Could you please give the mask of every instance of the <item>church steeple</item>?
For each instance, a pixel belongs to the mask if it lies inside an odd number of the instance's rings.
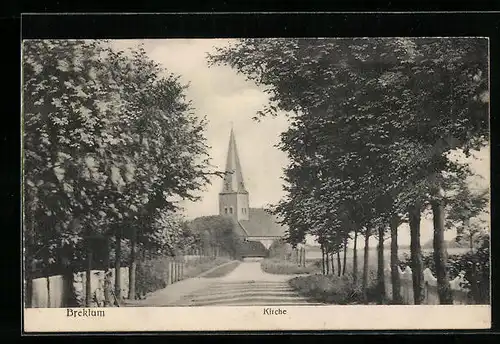
[[[226,166],[225,171],[227,173],[224,178],[222,193],[230,193],[234,192],[239,193],[247,193],[245,188],[243,176],[240,162],[237,149],[236,141],[233,128],[231,128],[228,151],[226,162]]]
[[[235,136],[233,128],[231,128],[225,170],[226,174],[224,177],[222,189],[219,195],[219,214],[221,215],[233,217],[237,221],[249,219],[249,196],[244,184],[243,175],[238,153]]]

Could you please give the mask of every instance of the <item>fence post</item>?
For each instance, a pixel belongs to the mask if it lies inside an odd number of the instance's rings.
[[[176,258],[174,258],[174,283],[177,282],[178,278],[177,279],[178,271],[178,263]]]
[[[170,261],[168,258],[167,262],[168,261],[167,267],[168,265],[167,272],[167,284],[171,284],[170,278],[171,274],[171,270]]]
[[[178,262],[177,258],[174,258],[175,272],[175,282],[179,281],[178,280]]]
[[[170,264],[169,262],[170,266],[171,270],[170,269],[171,273],[171,277],[170,280],[171,278],[171,283],[172,285],[175,281],[175,268],[174,263],[170,257]]]
[[[180,260],[178,262],[178,281],[182,280],[181,279],[181,264],[182,264]]]
[[[170,272],[171,272],[170,275],[170,280],[171,280],[170,284],[173,284],[174,282],[174,272],[175,266],[174,268],[174,263],[171,259],[170,257],[170,269],[171,267]]]

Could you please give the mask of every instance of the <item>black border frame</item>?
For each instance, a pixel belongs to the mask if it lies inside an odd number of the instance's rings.
[[[299,13],[295,12],[212,13],[208,12],[184,13],[145,14],[80,14],[70,15],[44,14],[24,15],[20,18],[21,30],[17,42],[17,49],[20,49],[20,39],[33,38],[164,38],[187,37],[199,38],[262,37],[268,36],[283,37],[301,36],[306,37],[340,37],[451,36],[478,36],[490,38],[491,94],[500,94],[498,79],[500,68],[498,64],[500,52],[500,12],[362,12]],[[415,334],[439,334],[445,332],[456,334],[489,333],[498,331],[498,318],[495,304],[497,285],[492,277],[492,330],[468,331],[325,331],[322,334],[360,334],[375,333],[383,335],[408,333]],[[164,334],[284,334],[276,331],[257,331],[255,332],[152,332],[142,333],[147,335]],[[495,222],[495,207],[494,182],[500,175],[492,163],[491,189],[492,193],[492,228]],[[492,135],[498,116],[498,104],[492,96],[490,117]],[[7,200],[14,214],[20,219],[21,211],[15,207],[21,203],[11,191]],[[13,190],[20,191],[19,185],[11,188],[10,182],[19,181],[20,174],[10,170],[12,176],[2,179],[2,183]],[[20,131],[11,131],[2,139],[11,141],[10,146],[19,147]],[[25,333],[22,325],[21,330],[24,336],[71,335],[80,335],[85,333],[62,332],[52,333]],[[11,147],[7,153],[14,164],[20,164],[18,152]],[[86,335],[114,335],[118,334],[137,335],[141,332],[121,332],[117,333],[93,332]],[[499,146],[491,134],[491,156],[495,156],[494,150]],[[500,252],[495,241],[495,232],[492,230],[492,252]],[[497,258],[492,256],[492,276],[498,269]],[[318,333],[313,331],[296,331],[285,333],[302,334]],[[14,95],[19,95],[15,89]],[[19,53],[17,63],[19,67]]]

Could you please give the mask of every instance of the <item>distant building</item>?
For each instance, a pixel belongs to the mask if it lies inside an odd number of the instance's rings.
[[[234,220],[235,231],[246,243],[246,250],[248,255],[263,255],[271,245],[274,240],[282,238],[285,234],[285,228],[277,222],[277,218],[262,208],[251,208],[249,201],[249,194],[245,187],[242,170],[238,154],[235,137],[233,129],[231,129],[226,165],[225,171],[229,173],[224,178],[222,190],[219,194],[219,215],[228,216]]]

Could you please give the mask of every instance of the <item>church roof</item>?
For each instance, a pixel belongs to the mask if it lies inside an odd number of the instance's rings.
[[[242,193],[247,193],[245,188],[243,176],[240,162],[238,154],[236,142],[234,133],[233,129],[231,129],[225,172],[229,172],[224,177],[222,193],[231,193],[235,192]]]
[[[273,215],[269,213],[265,210],[261,208],[249,208],[249,220],[240,220],[239,223],[241,228],[242,229],[238,231],[242,233],[241,235],[253,237],[264,237],[268,236],[273,237],[280,237],[285,235],[285,227],[278,223],[278,219]]]

